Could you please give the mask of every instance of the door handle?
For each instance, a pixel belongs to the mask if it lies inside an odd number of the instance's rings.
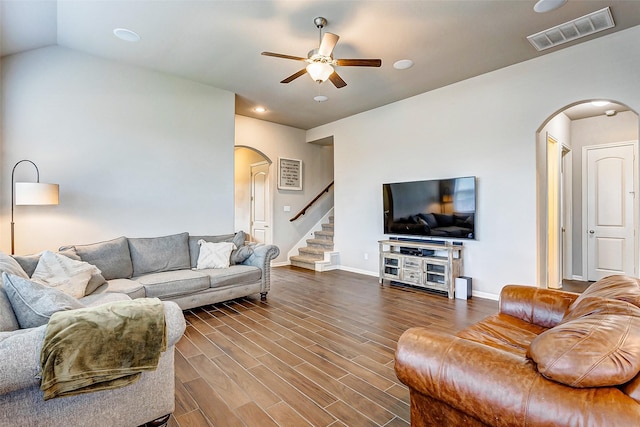
[[[589,230],[589,234],[593,234],[596,232],[593,230]]]

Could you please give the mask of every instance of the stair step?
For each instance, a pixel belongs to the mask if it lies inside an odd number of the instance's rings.
[[[332,240],[334,236],[334,232],[333,231],[329,231],[321,230],[319,231],[315,231],[314,233],[314,237],[316,238],[323,239],[327,239]]]
[[[333,232],[334,230],[334,224],[332,223],[328,223],[330,224],[322,224],[322,230],[325,231],[329,231]]]
[[[300,255],[308,257],[311,257],[319,260],[323,260],[324,258],[325,250],[321,248],[307,247],[303,247],[298,249]]]
[[[333,240],[323,239],[307,239],[306,242],[308,246],[317,248],[321,248],[325,250],[333,250]]]
[[[299,255],[297,256],[291,256],[290,259],[291,265],[312,270],[315,270],[315,262],[318,260],[309,258],[309,257]]]
[[[329,219],[329,223],[333,224],[334,222],[334,216],[330,216]]]

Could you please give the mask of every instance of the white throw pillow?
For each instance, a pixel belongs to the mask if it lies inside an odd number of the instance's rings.
[[[217,268],[228,268],[230,265],[230,257],[231,253],[236,247],[234,243],[230,242],[207,242],[201,238],[198,242],[200,249],[196,269]]]
[[[93,265],[86,262],[74,260],[60,254],[49,251],[44,251],[39,260],[31,279],[35,280],[50,287],[55,288],[77,299],[84,297],[87,285],[93,274],[99,274],[100,270]]]

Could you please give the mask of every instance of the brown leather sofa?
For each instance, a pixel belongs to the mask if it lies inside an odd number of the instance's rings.
[[[411,426],[640,426],[640,279],[623,276],[611,276],[593,284],[581,295],[560,291],[513,285],[505,286],[501,293],[498,313],[452,336],[424,328],[410,328],[400,338],[397,346],[395,368],[398,378],[410,388]]]

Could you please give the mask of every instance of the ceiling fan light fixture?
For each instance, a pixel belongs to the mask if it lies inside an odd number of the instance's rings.
[[[318,95],[313,98],[314,100],[315,101],[321,103],[319,102],[324,102],[328,100],[329,98],[327,96],[323,95]]]
[[[333,75],[334,69],[330,64],[322,62],[311,62],[306,68],[307,72],[315,82],[321,83],[327,80],[332,73]]]

